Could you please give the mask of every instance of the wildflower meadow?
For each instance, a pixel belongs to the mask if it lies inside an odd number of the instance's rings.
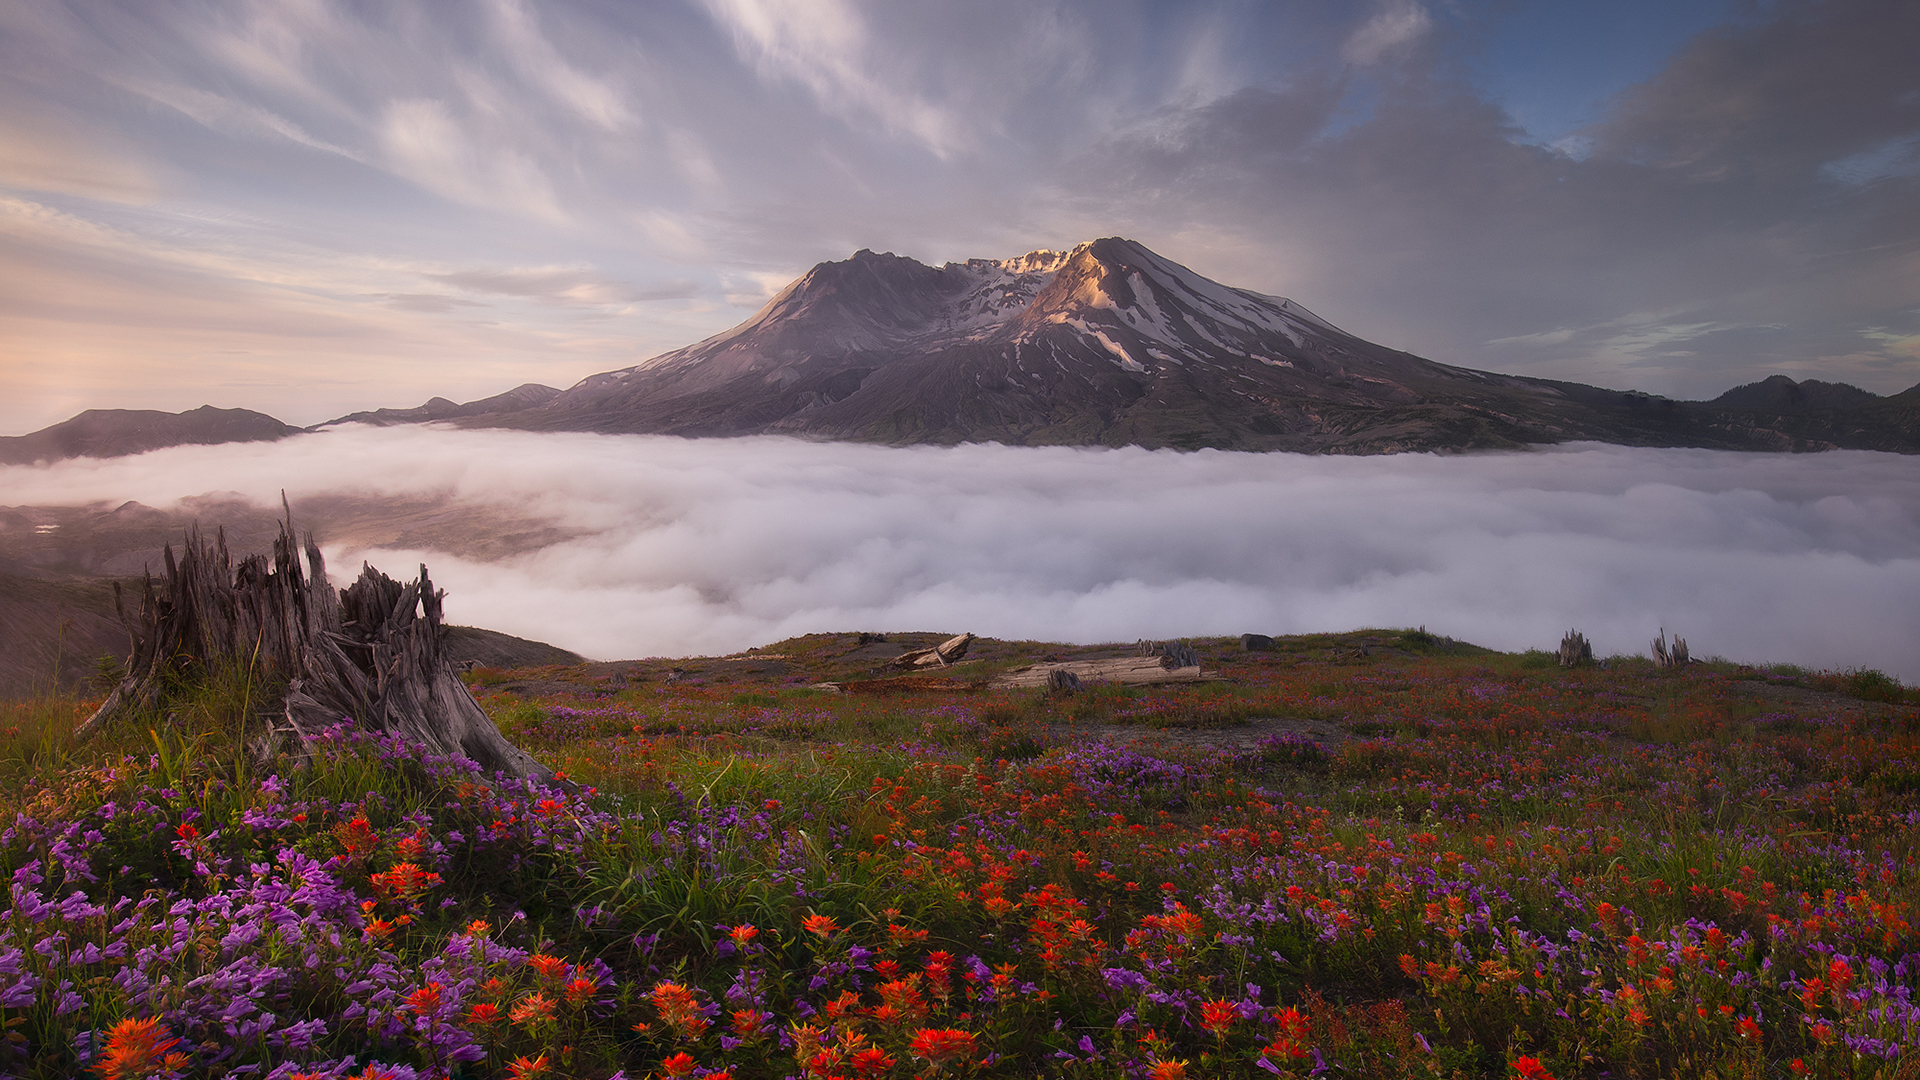
[[[1920,694],[1877,672],[1813,672],[1712,661],[1670,671],[1630,657],[1564,670],[1544,654],[1497,654],[1407,630],[1281,640],[1273,651],[1243,652],[1237,639],[1193,642],[1213,681],[1180,686],[991,691],[968,685],[999,653],[896,692],[850,681],[847,635],[801,638],[764,649],[765,664],[669,661],[472,674],[474,692],[508,737],[560,772],[550,787],[506,781],[341,723],[306,755],[256,762],[247,742],[263,690],[230,673],[182,691],[149,721],[76,746],[68,735],[93,702],[55,698],[0,706],[8,900],[0,921],[0,1073],[20,1077],[857,1079],[1028,1077],[1146,1080],[1215,1077],[1919,1077]]]

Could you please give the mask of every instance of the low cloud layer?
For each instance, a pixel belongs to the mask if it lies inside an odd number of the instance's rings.
[[[364,558],[398,576],[423,560],[449,594],[449,618],[551,642],[600,658],[720,653],[811,631],[967,630],[998,637],[1079,641],[1416,626],[1500,649],[1551,648],[1570,626],[1584,630],[1602,653],[1642,653],[1660,628],[1687,637],[1696,654],[1831,667],[1870,666],[1920,681],[1920,479],[1911,458],[1863,452],[1786,456],[1589,446],[1522,454],[1356,458],[981,446],[897,449],[764,438],[726,440],[348,427],[263,446],[178,448],[131,458],[0,469],[0,486],[17,505],[138,499],[153,506],[211,491],[235,491],[263,504],[333,492],[441,497],[549,520],[576,532],[564,542],[491,564],[420,550],[328,550],[337,577]]]

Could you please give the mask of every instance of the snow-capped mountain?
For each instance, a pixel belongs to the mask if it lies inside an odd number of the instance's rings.
[[[594,375],[538,406],[460,419],[462,425],[718,436],[769,432],[898,444],[991,441],[1032,445],[1057,444],[1353,452],[1500,447],[1578,439],[1640,444],[1789,449],[1855,444],[1831,439],[1840,428],[1810,419],[1770,426],[1649,395],[1483,372],[1436,363],[1347,334],[1294,301],[1221,285],[1124,238],[1109,238],[1002,260],[976,259],[934,267],[907,258],[862,250],[848,260],[818,264],[735,329],[628,368]],[[1881,449],[1914,442],[1909,432]]]

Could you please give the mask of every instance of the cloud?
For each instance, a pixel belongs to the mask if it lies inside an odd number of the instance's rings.
[[[1421,4],[1407,0],[1396,0],[1354,32],[1342,49],[1342,56],[1354,64],[1373,65],[1385,55],[1403,48],[1419,40],[1433,27],[1433,19]]]
[[[255,447],[183,447],[130,458],[0,470],[0,485],[20,504],[137,500],[156,506],[211,490],[233,490],[265,506],[339,490],[500,508],[518,530],[532,517],[566,528],[572,539],[490,563],[424,550],[328,550],[336,571],[349,574],[362,558],[396,573],[424,560],[448,592],[450,617],[610,658],[726,652],[808,631],[966,630],[1001,637],[1083,641],[1413,625],[1498,648],[1552,647],[1570,626],[1584,630],[1602,653],[1641,653],[1660,627],[1687,638],[1697,654],[1832,667],[1866,665],[1920,681],[1920,474],[1907,457],[1859,452],[1788,456],[1587,446],[1527,454],[1322,458],[1277,454],[967,447],[898,449],[773,439],[686,440],[663,437],[345,428]]]
[[[153,166],[128,147],[111,145],[121,140],[104,139],[76,117],[35,116],[24,111],[0,110],[0,186],[77,195],[112,202],[138,204],[153,202],[160,192]]]
[[[828,107],[838,112],[869,115],[891,129],[908,132],[938,156],[946,157],[959,148],[963,134],[957,117],[927,101],[908,88],[880,78],[868,53],[869,34],[861,13],[845,0],[801,0],[792,3],[773,0],[706,0],[716,20],[731,31],[737,47],[768,78],[798,82]]]
[[[623,93],[612,80],[592,76],[569,62],[542,32],[535,15],[520,0],[494,0],[493,11],[499,38],[514,67],[529,83],[541,87],[552,99],[605,131],[614,132],[630,125],[634,120]]]
[[[400,310],[432,314],[446,313],[464,307],[482,306],[473,301],[437,294],[405,293],[391,293],[382,297],[388,306]]]
[[[510,211],[563,224],[569,219],[561,209],[552,186],[537,160],[511,147],[481,145],[440,99],[410,98],[389,102],[382,121],[381,140],[392,170],[440,196],[469,205]]]
[[[687,280],[664,281],[651,286],[639,287],[609,278],[590,269],[574,268],[533,268],[527,269],[478,270],[424,274],[430,279],[471,291],[530,298],[565,305],[593,305],[691,298],[700,294],[702,287],[698,282]]]
[[[1380,69],[1243,89],[1219,100],[1165,111],[1152,124],[1116,133],[1081,161],[1075,206],[1103,203],[1145,239],[1217,233],[1226,220],[1252,242],[1249,253],[1165,244],[1163,252],[1219,279],[1293,297],[1360,336],[1452,363],[1700,398],[1816,357],[1881,352],[1885,363],[1868,388],[1889,394],[1920,380],[1920,366],[1861,335],[1872,326],[1913,334],[1912,298],[1920,293],[1920,176],[1912,149],[1920,132],[1920,77],[1900,49],[1920,31],[1920,9],[1884,0],[1790,1],[1690,40],[1659,73],[1617,98],[1603,121],[1560,141],[1578,153],[1535,144],[1504,109],[1432,57],[1470,31],[1438,20],[1403,61],[1384,44],[1413,32],[1420,8],[1389,7],[1348,41]],[[1706,347],[1678,357],[1668,343],[1691,327],[1744,334],[1786,326],[1764,354]],[[1628,336],[1609,328],[1657,324],[1674,332]]]

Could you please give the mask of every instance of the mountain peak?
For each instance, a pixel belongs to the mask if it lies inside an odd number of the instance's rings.
[[[536,428],[710,436],[773,433],[901,444],[987,442],[1347,452],[1491,448],[1580,439],[1641,444],[1806,449],[1837,445],[1835,424],[1815,430],[1754,412],[1714,426],[1688,404],[1442,365],[1347,334],[1292,300],[1217,283],[1125,237],[1107,236],[1061,251],[1044,248],[1007,258],[976,258],[937,266],[864,248],[846,260],[821,262],[783,289],[750,319],[716,336],[621,370],[592,375],[546,404],[489,421]],[[1847,391],[1809,383],[1794,388],[1827,401]],[[1913,436],[1895,433],[1887,446],[1914,444]]]

